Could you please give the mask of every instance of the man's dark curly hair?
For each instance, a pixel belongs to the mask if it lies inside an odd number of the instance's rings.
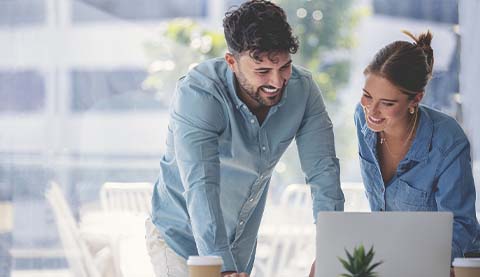
[[[252,58],[259,60],[260,54],[266,52],[270,53],[281,51],[287,51],[292,54],[296,53],[298,46],[298,42],[297,38],[293,36],[291,28],[287,21],[284,10],[269,1],[259,0],[252,0],[244,3],[234,10],[227,12],[223,21],[224,32],[228,48],[231,53],[235,55],[247,51]]]

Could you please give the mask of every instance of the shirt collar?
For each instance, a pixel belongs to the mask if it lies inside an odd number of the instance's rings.
[[[238,109],[245,105],[238,96],[235,89],[235,79],[233,71],[232,71],[228,66],[226,76],[227,74],[228,91],[230,95],[234,102],[236,108]]]
[[[426,159],[431,147],[432,138],[433,134],[433,120],[422,105],[419,105],[418,111],[419,113],[419,122],[418,126],[416,130],[416,134],[412,144],[411,148],[407,154],[407,158],[412,160],[421,161]]]
[[[365,118],[365,122],[362,128],[361,132],[363,133],[366,144],[376,153],[376,147],[375,147],[377,143],[377,137],[376,132],[375,132],[370,129],[369,129]],[[365,117],[364,111],[362,109],[362,116]]]

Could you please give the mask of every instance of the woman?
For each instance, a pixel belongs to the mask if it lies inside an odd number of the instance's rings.
[[[425,87],[431,76],[434,62],[433,51],[430,45],[432,38],[431,32],[424,33],[416,37],[408,32],[404,31],[414,42],[396,41],[379,50],[364,71],[365,83],[360,103],[357,107],[355,114],[362,177],[372,211],[450,211],[454,214],[452,252],[452,257],[462,257],[466,251],[470,250],[479,230],[475,210],[475,187],[472,173],[469,142],[459,124],[449,116],[420,104],[424,94]]]

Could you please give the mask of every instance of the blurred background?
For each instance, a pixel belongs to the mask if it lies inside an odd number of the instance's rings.
[[[144,245],[144,219],[148,214],[152,186],[157,176],[168,124],[168,107],[177,79],[199,62],[225,54],[222,19],[227,9],[244,1],[235,0],[0,0],[0,276],[75,276],[153,276]],[[363,84],[363,69],[378,49],[395,40],[410,40],[400,32],[405,29],[417,34],[430,29],[434,35],[435,70],[423,103],[452,115],[461,123],[471,142],[474,173],[480,191],[480,139],[479,120],[480,54],[480,0],[275,0],[287,13],[289,21],[300,41],[300,48],[293,58],[295,63],[309,69],[322,90],[334,127],[337,153],[341,164],[341,180],[347,196],[346,210],[355,211],[369,210],[362,189],[353,116],[354,108],[360,97]],[[296,148],[292,144],[276,168],[270,187],[268,205],[260,232],[254,276],[306,276],[314,256],[314,231],[308,194],[299,166]]]

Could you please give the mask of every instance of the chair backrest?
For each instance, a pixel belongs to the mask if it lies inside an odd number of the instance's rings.
[[[345,211],[370,211],[368,201],[366,197],[364,187],[361,182],[342,182],[341,187],[345,197]],[[311,199],[310,186],[303,184],[292,184],[287,186],[282,194],[280,202],[281,205],[286,205],[293,208],[311,208]]]
[[[369,205],[368,201],[366,197],[364,186],[361,182],[342,182],[341,186],[345,197],[345,205],[344,210],[346,211],[365,212],[370,211]]]
[[[101,276],[96,267],[94,260],[89,251],[87,246],[81,237],[78,227],[70,208],[59,186],[55,183],[51,183],[50,187],[46,192],[45,196],[49,203],[56,219],[58,232],[64,248],[66,258],[75,277],[99,277]]]
[[[310,186],[303,184],[291,184],[286,187],[281,196],[280,205],[285,206],[296,208],[307,208],[311,207],[311,199]]]
[[[267,207],[259,235],[259,240],[260,244],[257,250],[256,271],[263,273],[263,276],[299,276],[305,273],[305,266],[308,260],[313,259],[315,251],[315,225],[313,224],[311,190],[309,185],[303,184],[290,184],[284,190],[277,205]],[[363,184],[359,183],[342,183],[341,185],[345,198],[345,211],[361,211],[368,210],[368,203],[365,196]],[[267,218],[273,216],[277,218]]]
[[[107,182],[103,184],[100,193],[100,199],[103,210],[108,212],[111,211],[116,211],[140,213],[150,214],[151,210],[151,201],[153,190],[153,184],[145,182],[122,183],[116,182]]]

